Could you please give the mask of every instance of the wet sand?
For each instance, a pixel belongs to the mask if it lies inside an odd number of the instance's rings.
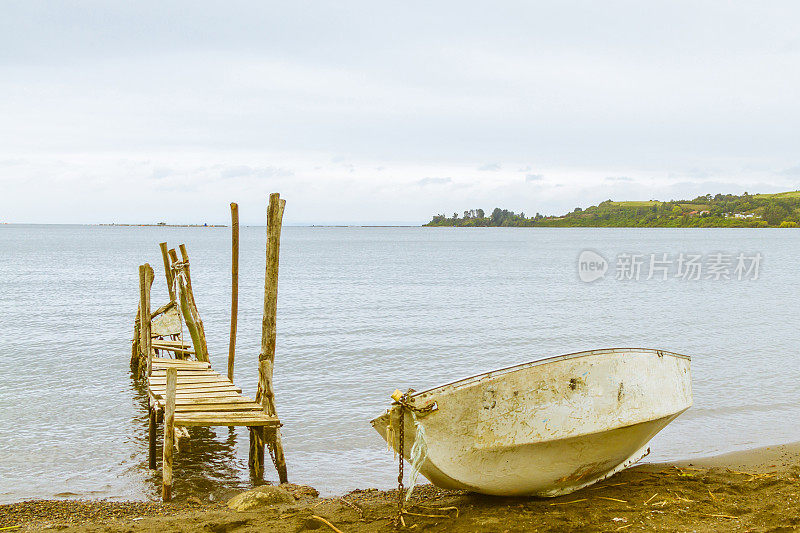
[[[690,461],[639,465],[622,472],[601,483],[566,496],[550,499],[526,498],[501,498],[438,489],[430,485],[419,487],[414,491],[405,520],[411,530],[451,532],[580,531],[733,531],[780,532],[800,530],[800,443],[757,449]],[[203,503],[194,498],[169,504],[128,502],[38,500],[0,506],[0,531],[56,529],[66,531],[158,532],[173,531],[245,532],[256,531],[295,532],[304,530],[355,532],[391,531],[397,507],[397,492],[369,489],[352,492],[340,498],[317,498],[295,490],[296,502],[265,507],[253,512],[234,512],[221,503]]]

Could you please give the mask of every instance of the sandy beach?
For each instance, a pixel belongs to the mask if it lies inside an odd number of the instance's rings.
[[[510,532],[517,531],[738,531],[769,532],[796,531],[800,526],[800,443],[755,449],[691,461],[637,465],[597,485],[554,499],[502,498],[438,489],[428,484],[415,489],[405,520],[411,530],[468,532],[472,531]],[[354,532],[390,531],[396,512],[397,492],[371,489],[354,491],[339,498],[317,498],[306,487],[288,486],[293,502],[262,506],[250,512],[229,510],[225,502],[206,503],[185,494],[174,503],[53,500],[36,500],[0,506],[0,531],[38,530],[140,532],[187,531],[238,532],[261,531],[292,532],[308,530]]]

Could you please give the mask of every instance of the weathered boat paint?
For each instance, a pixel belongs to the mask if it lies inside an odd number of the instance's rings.
[[[692,405],[690,357],[661,350],[634,348],[618,348],[582,352],[544,359],[475,376],[411,395],[407,401],[417,408],[436,403],[436,409],[418,417],[425,429],[428,454],[420,472],[437,486],[503,496],[555,496],[569,493],[601,480],[637,461],[648,452],[647,444],[657,432]],[[412,415],[407,410],[404,417],[405,451],[407,455],[413,446],[415,435]],[[389,411],[371,422],[373,426],[386,440]]]

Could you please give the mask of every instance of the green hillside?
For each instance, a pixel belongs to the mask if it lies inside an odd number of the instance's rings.
[[[441,214],[434,216],[426,226],[448,226],[471,227],[493,226],[516,227],[736,227],[798,227],[800,223],[800,190],[773,194],[738,195],[722,194],[700,196],[691,200],[650,201],[617,201],[607,200],[595,206],[579,208],[560,216],[544,216],[538,213],[531,217],[504,209],[496,208],[488,215],[481,209],[466,210],[462,216],[455,212],[452,217]]]

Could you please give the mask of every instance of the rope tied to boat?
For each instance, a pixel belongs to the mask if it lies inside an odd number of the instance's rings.
[[[411,469],[409,477],[409,487],[405,497],[405,501],[409,500],[414,489],[422,466],[427,458],[428,450],[426,440],[424,427],[413,410],[411,413],[415,428],[415,439],[411,450],[410,459]]]

